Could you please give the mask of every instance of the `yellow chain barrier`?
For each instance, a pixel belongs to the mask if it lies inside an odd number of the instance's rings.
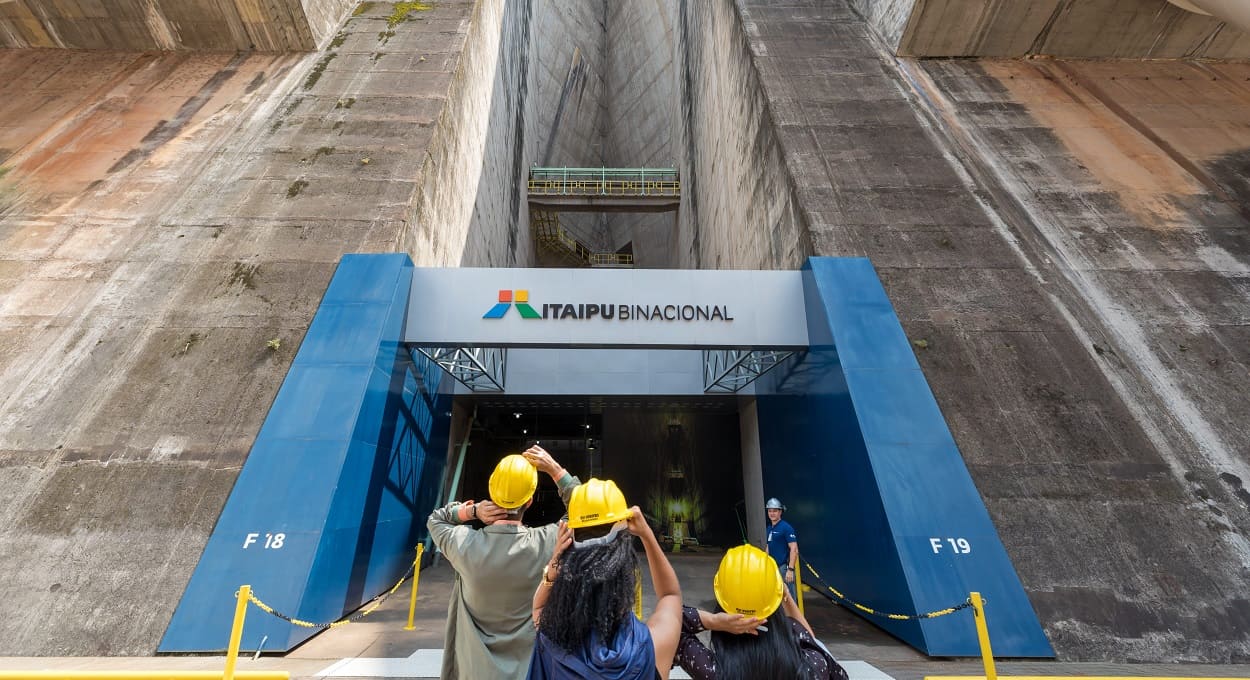
[[[358,613],[329,623],[315,623],[292,617],[278,611],[258,598],[253,592],[248,593],[249,601],[263,611],[278,618],[300,627],[309,628],[333,629],[359,620],[373,613],[388,597],[399,589],[413,574],[416,566],[414,562],[405,575],[391,588],[375,598],[370,605]]]
[[[901,614],[880,612],[847,597],[824,581],[824,580],[811,564],[805,560],[801,560],[802,564],[809,570],[817,582],[831,593],[837,599],[858,610],[868,614],[894,620],[910,620],[935,618],[951,614],[973,606],[970,600],[959,605],[920,614]]]

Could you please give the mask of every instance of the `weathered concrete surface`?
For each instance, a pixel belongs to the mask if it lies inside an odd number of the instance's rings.
[[[923,0],[848,0],[848,4],[859,14],[885,43],[891,52],[896,51],[902,41],[917,5],[923,3]]]
[[[438,259],[468,266],[528,266],[535,261],[526,197],[527,170],[533,165],[601,166],[602,114],[602,4],[525,2],[479,2],[474,12],[463,61],[450,90],[449,103],[434,127],[434,142],[417,178],[422,189],[400,248],[410,252],[434,251]],[[604,221],[598,215],[563,215],[560,220],[586,244],[604,246]]]
[[[215,2],[192,0],[111,0],[104,2],[89,0],[10,0],[0,4],[0,47],[15,48],[31,47],[139,51],[147,50],[294,51],[315,49],[332,33],[355,2],[350,0],[222,0]]]
[[[630,237],[653,254],[652,266],[790,268],[807,254],[871,256],[912,339],[927,341],[917,354],[1049,635],[1063,659],[1245,661],[1250,657],[1248,406],[1250,332],[1248,66],[1233,63],[917,62],[894,59],[846,0],[631,3],[464,2],[441,1],[390,25],[391,4],[366,7],[319,53],[305,57],[16,51],[0,54],[0,455],[0,560],[4,653],[147,654],[154,648],[338,258],[344,252],[404,250],[423,266],[534,264],[524,204],[524,170],[532,164],[678,164],[685,184],[680,222],[663,247],[641,243],[658,228],[603,221],[578,226],[611,247]]]
[[[606,51],[609,56],[605,96],[608,121],[605,142],[607,165],[617,167],[676,168],[678,159],[681,103],[678,78],[679,42],[678,3],[654,0],[647,2],[625,2],[607,3]],[[676,242],[679,214],[612,214],[607,217],[612,251],[631,243],[637,268],[675,268],[679,260]]]
[[[1250,59],[1250,35],[1215,18],[1188,12],[1162,0],[923,0],[850,0],[850,4],[862,15],[895,54],[922,57],[960,56],[1009,57],[1040,55],[1087,58],[1185,58]]]
[[[633,2],[608,4],[607,152],[609,165],[621,167],[678,167],[682,183],[682,199],[676,220],[670,215],[613,215],[608,222],[615,247],[632,241],[638,267],[739,268],[753,265],[763,268],[796,268],[810,251],[759,78],[752,61],[746,30],[730,4],[721,2]]]
[[[149,654],[155,648],[341,253],[395,250],[418,191],[416,178],[453,80],[473,3],[445,1],[392,23],[390,3],[380,3],[350,20],[326,52],[305,56],[163,55],[55,50],[0,51],[0,168],[0,397],[0,494],[8,500],[0,511],[0,647],[8,654]],[[421,264],[457,264],[461,253],[439,261],[431,252],[412,253]]]
[[[768,105],[765,93],[766,78],[754,63],[755,49],[747,37],[759,28],[751,20],[743,21],[730,3],[681,2],[678,17],[678,75],[681,106],[679,128],[679,165],[684,184],[677,242],[678,266],[686,268],[796,268],[810,251],[808,235],[798,211],[798,201],[787,170],[777,132],[777,111]],[[759,12],[765,18],[775,9],[761,5]]]
[[[1248,94],[1243,66],[1192,63],[900,62],[886,54],[869,28],[841,2],[739,2],[764,89],[816,254],[871,256],[911,338],[927,342],[917,355],[1052,642],[1063,659],[1243,661],[1250,657],[1249,504],[1243,485],[1250,464],[1245,395],[1249,377],[1246,344],[1250,312],[1244,158],[1250,139],[1243,117]]]

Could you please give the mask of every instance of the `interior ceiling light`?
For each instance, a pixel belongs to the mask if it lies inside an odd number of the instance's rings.
[[[522,413],[520,412],[514,412],[513,414],[515,418],[519,419],[522,415]]]

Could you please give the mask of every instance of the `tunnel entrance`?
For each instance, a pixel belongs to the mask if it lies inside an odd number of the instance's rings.
[[[417,268],[403,255],[344,256],[167,632],[163,652],[214,650],[232,610],[222,591],[246,582],[291,619],[334,623],[391,589],[408,568],[430,510],[454,499],[486,497],[489,472],[499,458],[539,441],[575,474],[615,479],[672,551],[682,553],[679,578],[706,586],[724,546],[762,542],[764,493],[783,496],[806,563],[880,612],[930,612],[964,600],[973,583],[1002,607],[992,632],[1015,657],[1050,654],[1044,637],[875,272],[863,258],[811,258],[800,271],[587,269]],[[882,629],[931,655],[965,655],[978,651],[968,627],[916,616],[875,621]],[[309,639],[316,631],[272,616],[255,623],[245,644],[286,651]],[[558,499],[546,491],[529,522],[550,522],[562,514]],[[963,537],[969,549],[942,553],[939,537]],[[282,532],[281,548],[256,540],[268,532]]]
[[[488,498],[487,481],[497,461],[506,454],[517,453],[537,442],[570,472],[587,481],[591,476],[616,480],[629,503],[640,506],[666,550],[673,552],[718,552],[746,541],[747,530],[737,401],[732,397],[714,396],[682,399],[575,397],[562,396],[551,398],[503,398],[463,399],[463,405],[473,412],[472,425],[467,436],[458,498]],[[538,526],[558,521],[565,511],[553,484],[541,482],[532,507],[525,515],[525,524]]]

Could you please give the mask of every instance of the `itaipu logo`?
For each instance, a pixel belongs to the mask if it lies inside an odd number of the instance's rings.
[[[500,290],[498,296],[498,303],[483,315],[483,319],[498,319],[503,317],[511,306],[515,295],[515,303],[518,311],[523,319],[534,319],[541,318],[541,315],[528,304],[528,290]]]
[[[731,322],[735,319],[728,312],[727,305],[657,304],[646,305],[634,304],[586,303],[551,303],[541,305],[541,313],[529,304],[529,290],[499,290],[497,303],[483,315],[482,319],[503,319],[514,303],[522,319],[547,319],[558,320],[567,319],[588,320],[595,319],[629,321],[714,321]]]

